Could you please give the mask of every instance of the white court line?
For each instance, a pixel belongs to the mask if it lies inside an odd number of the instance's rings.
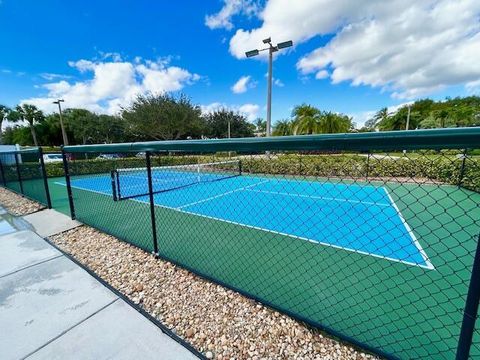
[[[213,200],[233,193],[240,191],[246,190],[250,188],[270,181],[271,180],[266,180],[255,184],[253,184],[246,186],[230,191],[214,196],[204,199],[194,202],[178,207],[178,209],[182,209],[191,206],[201,203]]]
[[[427,265],[426,267],[429,269],[435,269],[435,268],[429,259],[428,256],[421,245],[410,227],[404,218],[398,207],[388,191],[385,187],[382,187],[390,200],[393,207],[396,211],[404,226],[424,260]]]
[[[380,255],[360,250],[344,247],[337,245],[303,237],[291,234],[268,229],[251,225],[246,224],[224,219],[193,212],[184,210],[182,209],[159,204],[155,204],[156,207],[164,208],[186,214],[196,216],[227,223],[240,226],[247,228],[252,229],[263,231],[269,233],[276,234],[292,238],[310,242],[311,243],[351,252],[391,261],[400,263],[411,266],[416,266],[430,270],[430,268],[424,265],[419,264],[385,256]],[[128,199],[130,200],[146,204],[149,202],[145,200],[133,199]]]
[[[188,211],[182,209],[185,205],[181,207],[173,207],[159,204],[155,204],[156,207],[164,208],[186,214],[223,222],[248,228],[288,237],[310,242],[312,243],[360,254],[391,261],[400,263],[411,266],[416,266],[430,270],[435,269],[428,258],[423,250],[403,218],[400,212],[397,210],[401,219],[403,220],[406,227],[409,231],[415,242],[415,244],[421,253],[427,265],[423,265],[411,262],[364,251],[349,248],[308,238],[255,226],[219,218],[210,216]],[[224,193],[208,199],[209,200],[235,192],[235,191],[248,190],[248,189],[241,188]],[[107,195],[107,194],[97,191],[74,186],[71,187],[86,191],[90,191],[98,194]],[[149,201],[132,198],[129,200],[145,204],[149,204]],[[248,185],[252,187],[272,180],[267,180],[256,184]],[[391,200],[394,207],[398,209],[388,193],[385,188],[385,191]],[[56,181],[55,184],[65,186],[67,185]]]
[[[308,195],[296,194],[281,192],[261,190],[245,189],[248,191],[278,195],[296,197],[300,197],[314,199],[334,201],[355,203],[371,205],[382,206],[388,207],[392,205],[389,204],[379,203],[366,201],[335,198],[331,197],[313,196]]]
[[[71,184],[71,188],[80,189],[78,190],[88,191],[99,194],[104,195],[106,195],[112,197],[112,194],[110,193],[103,192],[89,189],[83,188],[85,187],[75,186]],[[65,183],[58,182],[54,182],[54,184],[55,184],[67,187]]]

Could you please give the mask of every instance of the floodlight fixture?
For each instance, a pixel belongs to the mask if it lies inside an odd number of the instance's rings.
[[[293,46],[293,41],[284,41],[286,42],[278,43],[276,48],[281,49],[287,48]]]
[[[248,51],[244,54],[246,54],[246,57],[250,57],[257,56],[259,54],[259,50],[255,49],[255,50]]]
[[[285,48],[293,46],[293,41],[289,40],[289,41],[282,42],[276,45],[272,45],[271,41],[271,37],[263,40],[263,44],[268,44],[268,48],[250,50],[245,53],[247,58],[253,57],[259,55],[259,51],[269,51],[268,79],[267,98],[267,104],[266,137],[271,136],[271,104],[272,82],[273,77],[272,75],[272,71],[273,53]]]

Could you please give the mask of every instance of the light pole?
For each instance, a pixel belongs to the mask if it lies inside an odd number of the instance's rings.
[[[251,50],[246,52],[246,57],[253,57],[259,55],[259,51],[269,51],[268,81],[267,92],[267,110],[266,133],[267,137],[271,136],[271,107],[272,85],[272,73],[273,53],[278,51],[278,50],[290,47],[293,45],[293,41],[289,40],[289,41],[282,42],[275,45],[272,44],[271,37],[263,40],[263,44],[268,44],[267,48]]]
[[[53,104],[57,104],[59,109],[60,122],[63,140],[64,145],[68,145],[68,140],[66,132],[64,127],[62,114],[61,103],[65,101],[63,99],[58,99],[58,100],[53,102]]]
[[[410,117],[411,113],[411,104],[408,104],[407,106],[408,110],[407,114],[406,129],[407,130],[409,130]]]

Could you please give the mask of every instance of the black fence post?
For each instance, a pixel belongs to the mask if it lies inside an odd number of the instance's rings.
[[[471,278],[465,307],[463,319],[456,357],[457,360],[467,360],[469,357],[470,350],[475,329],[475,324],[477,319],[480,297],[480,234],[479,236],[475,256],[472,268]]]
[[[462,187],[461,186],[463,182],[463,179],[465,171],[465,167],[467,155],[467,151],[466,149],[462,155],[462,162],[459,176],[458,187]]]
[[[76,219],[74,205],[72,191],[71,187],[69,170],[67,158],[63,147],[63,145],[61,149],[62,153],[63,163],[67,189],[67,193],[68,197],[71,216],[71,219],[74,220]]]
[[[118,201],[117,194],[116,184],[116,180],[115,180],[117,176],[116,175],[116,170],[112,170],[111,173],[111,181],[112,191],[113,201]]]
[[[365,174],[366,181],[368,181],[369,175],[370,159],[370,153],[367,154],[366,169],[366,176]]]
[[[0,167],[1,175],[4,188],[5,186],[6,188],[6,180],[4,170],[3,164],[0,156]]]
[[[52,207],[50,194],[49,190],[48,179],[45,164],[43,157],[43,149],[39,146],[38,151],[39,159],[43,178],[45,191],[47,203],[48,208],[51,209]]]
[[[14,153],[17,173],[17,177],[19,182],[20,190],[21,194],[24,194],[22,181],[20,169],[18,157],[20,154],[16,152]]]
[[[151,165],[151,155],[149,151],[146,152],[146,162],[147,170],[148,186],[150,206],[150,211],[152,231],[154,254],[158,256],[157,234],[156,230],[155,209],[153,190],[152,180]]]

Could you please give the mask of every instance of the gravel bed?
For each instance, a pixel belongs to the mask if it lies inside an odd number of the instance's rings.
[[[46,207],[37,202],[28,199],[9,190],[4,188],[0,188],[0,204],[5,207],[7,211],[13,215],[20,216],[26,215],[37,211]]]
[[[209,358],[224,359],[376,359],[376,357],[338,341],[287,316],[266,307],[233,291],[205,280],[171,263],[156,258],[152,255],[87,226],[83,226],[54,236],[49,239],[89,268],[106,281],[190,343]]]

